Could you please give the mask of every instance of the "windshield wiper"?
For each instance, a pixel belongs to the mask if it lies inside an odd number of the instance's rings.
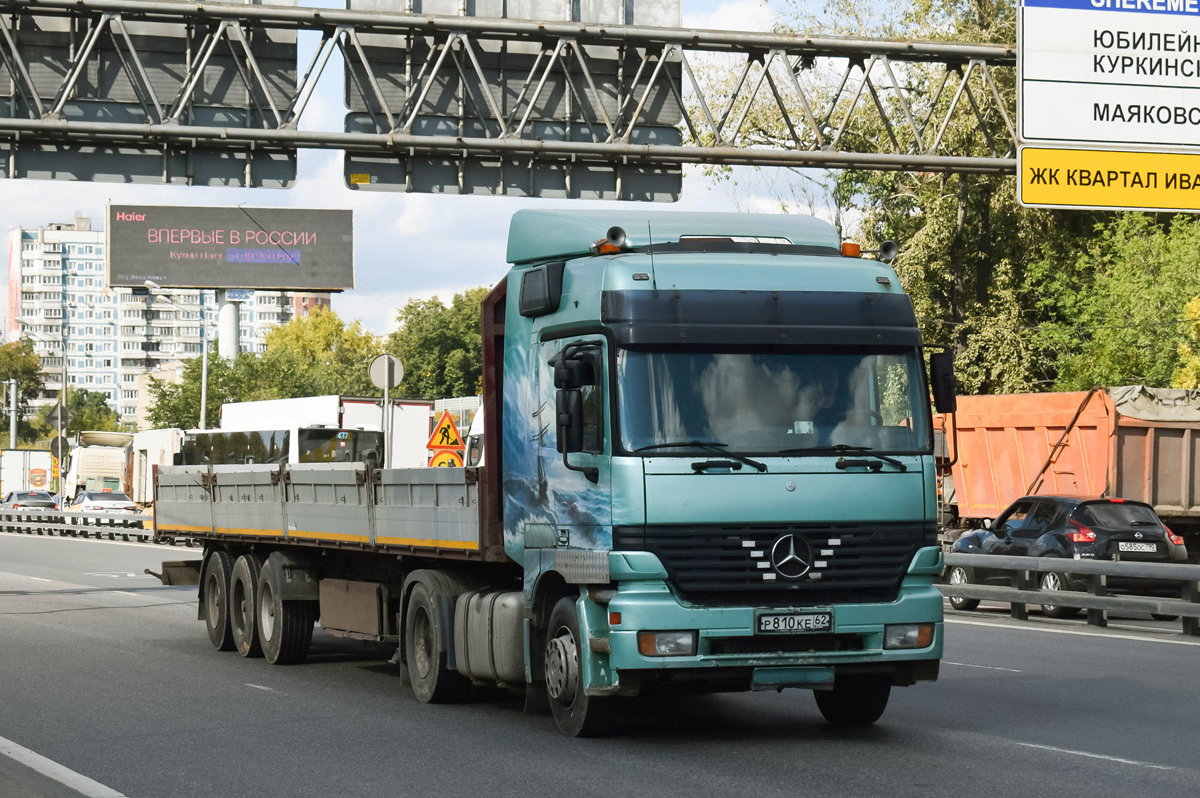
[[[866,453],[872,458],[894,465],[901,471],[907,471],[907,466],[898,459],[874,452],[873,447],[857,446],[845,444],[835,444],[826,446],[805,447],[780,450],[779,455],[816,455],[846,452],[855,452]]]
[[[694,448],[723,455],[751,466],[760,472],[764,472],[768,469],[765,464],[742,455],[726,451],[728,444],[724,443],[693,440],[691,441],[671,442],[650,444],[634,449],[634,453],[667,448]]]

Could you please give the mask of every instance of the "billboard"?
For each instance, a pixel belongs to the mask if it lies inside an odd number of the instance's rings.
[[[337,291],[354,288],[352,211],[346,210],[267,208],[109,205],[106,224],[108,277],[111,286],[142,287],[147,279],[164,287],[187,288],[253,288],[287,290]]]

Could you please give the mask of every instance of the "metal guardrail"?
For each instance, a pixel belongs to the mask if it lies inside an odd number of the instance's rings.
[[[0,532],[21,534],[87,538],[147,542],[153,537],[152,516],[137,514],[65,513],[55,510],[0,510]],[[163,539],[168,543],[174,546],[174,539]],[[189,546],[193,545],[191,540],[181,542]]]
[[[1138,612],[1181,617],[1184,634],[1200,637],[1200,565],[1086,560],[952,553],[945,556],[947,571],[954,566],[1010,572],[1010,586],[971,584],[941,584],[937,586],[944,596],[1010,603],[1012,618],[1027,619],[1029,604],[1069,607],[1086,610],[1088,624],[1101,627],[1107,625],[1106,612]],[[1109,593],[1109,578],[1155,581],[1178,585],[1181,598],[1169,598],[1135,595],[1113,595]],[[1040,589],[1040,580],[1032,575],[1040,573],[1068,574],[1085,578],[1087,592],[1068,590],[1049,591]]]

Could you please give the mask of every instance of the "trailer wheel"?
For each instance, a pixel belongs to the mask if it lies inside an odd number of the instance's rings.
[[[815,690],[814,695],[818,708],[825,719],[832,725],[843,728],[863,727],[873,724],[881,717],[887,706],[891,689],[891,676],[887,674],[872,674],[835,679],[834,690]]]
[[[575,601],[571,598],[562,598],[555,605],[550,616],[545,648],[544,672],[547,695],[557,727],[565,734],[576,737],[601,736],[608,731],[613,713],[613,698],[587,697],[583,682],[580,655],[581,636]]]
[[[258,604],[257,631],[263,655],[270,663],[280,665],[296,664],[304,660],[311,643],[318,603],[311,601],[285,601],[280,598],[279,585],[275,584],[277,578],[271,568],[262,568],[258,581]]]
[[[230,622],[234,644],[239,654],[244,657],[262,657],[256,619],[258,584],[261,568],[261,560],[254,555],[245,554],[238,557],[234,565],[230,583]]]
[[[413,693],[421,703],[450,703],[463,700],[466,696],[470,685],[467,679],[459,673],[448,668],[445,653],[445,642],[451,630],[443,628],[434,597],[424,583],[419,582],[414,585],[407,605],[404,642],[408,672]]]
[[[217,550],[210,555],[206,564],[202,582],[204,591],[204,597],[202,605],[207,633],[211,643],[218,651],[230,651],[234,650],[229,608],[230,583],[234,560],[225,551]]]

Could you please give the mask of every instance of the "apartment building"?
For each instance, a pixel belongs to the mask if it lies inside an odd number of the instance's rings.
[[[9,234],[7,340],[14,341],[25,335],[33,341],[46,375],[43,395],[34,406],[52,404],[59,396],[65,369],[67,386],[102,392],[124,421],[134,426],[139,420],[139,405],[144,419],[146,382],[140,376],[161,371],[170,363],[201,355],[203,340],[207,340],[210,353],[216,353],[217,307],[214,290],[166,289],[159,295],[136,295],[134,289],[108,287],[104,231],[94,230],[90,218],[80,217],[72,221],[33,228],[14,227]],[[300,292],[258,291],[240,307],[240,352],[264,352],[266,332],[272,327],[308,313],[314,306],[329,306],[329,295]]]

